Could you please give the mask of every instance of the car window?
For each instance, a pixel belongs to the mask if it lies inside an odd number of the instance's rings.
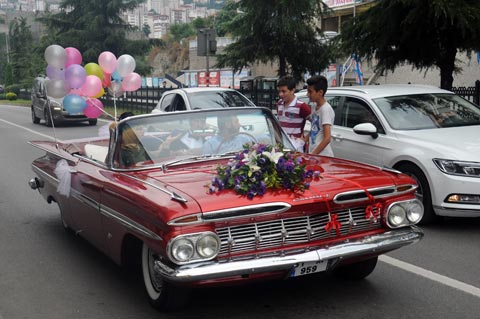
[[[197,92],[189,94],[189,99],[192,109],[198,109],[221,108],[230,107],[249,106],[253,106],[252,102],[247,99],[236,91],[204,91],[202,92]]]
[[[384,130],[375,114],[367,104],[363,101],[355,98],[347,97],[343,107],[340,121],[341,125],[347,127],[352,128],[358,124],[363,123],[371,123],[376,127],[378,132],[384,134]]]
[[[162,111],[168,112],[172,111],[172,103],[173,99],[175,96],[175,94],[171,94],[163,93],[166,94],[162,100],[159,109]]]
[[[480,108],[464,99],[454,94],[417,94],[419,95],[396,96],[392,97],[378,98],[374,100],[381,111],[392,128],[403,130],[428,129],[434,128],[464,126],[471,125],[480,125]]]
[[[174,101],[172,104],[173,106],[173,110],[176,111],[184,111],[187,109],[186,106],[185,102],[182,96],[178,94],[176,94]]]
[[[341,97],[339,96],[325,96],[326,101],[330,104],[333,110],[336,111],[338,108],[340,101]]]

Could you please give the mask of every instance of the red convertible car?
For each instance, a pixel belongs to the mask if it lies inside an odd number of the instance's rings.
[[[283,279],[327,271],[346,278],[363,279],[374,270],[379,255],[419,241],[424,233],[414,225],[423,216],[423,205],[414,195],[417,185],[410,177],[394,170],[370,166],[340,159],[297,153],[269,109],[244,107],[131,116],[111,126],[110,138],[100,137],[63,141],[31,141],[32,145],[45,151],[45,155],[33,161],[32,168],[36,176],[28,183],[49,202],[59,206],[63,227],[85,238],[119,264],[141,264],[146,293],[152,306],[164,311],[180,307],[186,303],[191,289],[211,285],[241,283],[270,279]]]

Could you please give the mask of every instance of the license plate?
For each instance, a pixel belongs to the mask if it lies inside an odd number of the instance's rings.
[[[317,261],[300,263],[295,266],[291,271],[290,273],[290,277],[296,277],[320,272],[325,271],[327,267],[328,261],[324,260],[322,261]]]

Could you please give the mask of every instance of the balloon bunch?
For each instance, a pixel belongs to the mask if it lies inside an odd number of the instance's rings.
[[[46,72],[48,78],[46,82],[46,89],[49,96],[56,98],[63,98],[63,106],[66,111],[73,114],[83,113],[90,118],[97,118],[103,113],[103,103],[98,99],[105,94],[105,87],[114,98],[123,94],[123,92],[135,91],[139,89],[141,85],[141,79],[140,75],[134,72],[136,65],[134,58],[126,54],[121,56],[117,59],[114,54],[108,51],[102,52],[98,58],[98,63],[89,63],[82,67],[82,56],[78,49],[72,47],[64,48],[58,45],[51,45],[46,48],[44,56],[48,64]]]

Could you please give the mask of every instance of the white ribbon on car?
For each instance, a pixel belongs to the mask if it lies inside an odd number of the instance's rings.
[[[69,197],[70,193],[71,183],[71,173],[75,171],[70,167],[65,159],[62,159],[57,162],[54,172],[59,180],[57,188],[57,192],[62,195]]]

